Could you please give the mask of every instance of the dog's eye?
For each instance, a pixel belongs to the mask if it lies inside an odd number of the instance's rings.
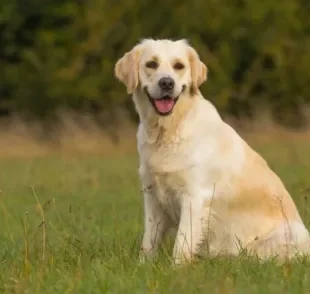
[[[153,61],[149,61],[146,63],[146,67],[152,69],[156,69],[158,66],[157,62]]]
[[[179,70],[184,69],[184,65],[182,63],[178,62],[174,64],[174,69]]]

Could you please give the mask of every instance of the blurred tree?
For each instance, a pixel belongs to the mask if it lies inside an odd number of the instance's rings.
[[[310,2],[306,0],[260,0],[212,0],[206,1],[158,0],[155,5],[153,1],[115,0],[1,0],[0,8],[0,112],[28,111],[42,117],[51,114],[58,108],[67,107],[75,109],[96,111],[106,110],[113,122],[115,110],[122,107],[133,109],[124,89],[114,78],[113,71],[115,61],[143,37],[166,38],[187,38],[197,50],[209,68],[209,81],[202,86],[202,91],[222,112],[240,116],[251,116],[260,105],[269,105],[275,118],[282,123],[293,126],[299,126],[303,124],[302,114],[302,106],[310,102]]]

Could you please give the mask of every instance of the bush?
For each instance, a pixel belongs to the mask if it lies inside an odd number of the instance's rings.
[[[0,108],[4,112],[26,111],[42,117],[52,114],[56,109],[66,107],[78,110],[101,110],[109,112],[113,116],[114,110],[119,107],[128,107],[128,99],[124,87],[117,82],[113,74],[114,63],[121,56],[143,37],[180,38],[187,38],[197,50],[209,68],[209,80],[202,88],[203,94],[215,104],[222,113],[238,116],[252,116],[258,106],[264,105],[271,108],[275,118],[282,123],[299,127],[303,122],[302,107],[309,102],[310,84],[310,3],[305,0],[244,1],[218,0],[203,1],[197,0],[188,1],[160,0],[154,6],[154,1],[112,0],[3,0],[0,5],[0,63]]]

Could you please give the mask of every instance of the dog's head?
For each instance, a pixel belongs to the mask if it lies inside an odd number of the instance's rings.
[[[167,40],[158,40],[146,39],[134,47],[131,51],[126,53],[116,64],[115,69],[115,74],[117,78],[127,86],[127,93],[132,94],[139,93],[139,96],[147,97],[157,114],[163,116],[171,114],[178,100],[182,98],[182,94],[187,93],[193,95],[197,93],[199,86],[207,79],[207,69],[204,63],[200,60],[196,51],[184,40],[173,41]]]

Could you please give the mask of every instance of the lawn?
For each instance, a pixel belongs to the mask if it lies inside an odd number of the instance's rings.
[[[137,174],[138,161],[135,153],[90,155],[54,153],[43,157],[0,158],[0,220],[1,224],[0,263],[0,293],[7,293],[252,293],[310,293],[310,262],[300,261],[278,265],[271,261],[263,263],[245,258],[206,260],[174,270],[170,265],[171,242],[167,241],[158,261],[152,264],[139,265],[137,257],[143,229],[142,197]],[[279,174],[292,194],[308,228],[310,228],[310,207],[308,203],[310,196],[310,141],[304,138],[276,137],[252,137],[251,143],[268,161],[273,169]]]

